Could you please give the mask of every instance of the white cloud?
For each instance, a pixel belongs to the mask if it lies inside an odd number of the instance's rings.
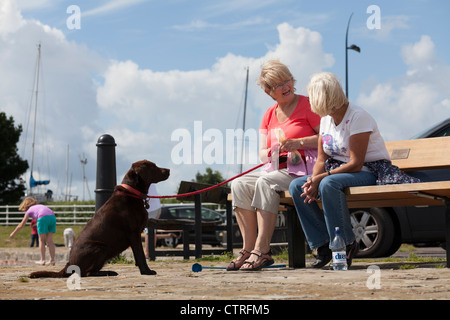
[[[60,2],[65,0],[16,0],[15,2],[17,3],[18,7],[21,11],[39,9],[46,8],[57,5],[58,4],[54,2]]]
[[[104,76],[104,84],[97,89],[97,101],[100,108],[109,114],[116,128],[133,126],[134,130],[127,132],[127,139],[133,137],[134,141],[140,141],[141,145],[135,149],[164,166],[172,169],[172,176],[175,181],[190,180],[198,170],[203,171],[205,166],[187,165],[174,165],[170,159],[171,150],[178,143],[169,140],[173,131],[180,128],[185,128],[192,133],[191,140],[203,138],[194,136],[193,127],[194,121],[202,121],[203,133],[210,128],[216,128],[225,133],[225,129],[234,129],[237,124],[237,118],[242,102],[242,95],[245,83],[245,67],[250,67],[247,128],[258,129],[263,113],[275,102],[255,85],[262,63],[273,58],[279,59],[288,65],[296,78],[298,91],[304,94],[306,85],[312,73],[331,67],[334,62],[332,55],[323,52],[321,34],[304,28],[294,28],[286,23],[278,26],[280,42],[268,51],[264,56],[256,58],[237,56],[231,53],[218,59],[211,68],[202,70],[157,72],[147,69],[140,69],[138,65],[131,61],[112,61]],[[137,152],[126,152],[129,162]],[[146,140],[138,136],[143,132],[150,137]],[[203,142],[203,148],[207,146],[209,142]],[[242,126],[240,120],[238,126]]]
[[[118,182],[133,162],[146,158],[172,170],[171,178],[160,186],[160,193],[173,193],[181,180],[191,180],[197,171],[203,171],[208,166],[221,170],[224,176],[229,177],[238,166],[192,165],[174,165],[170,157],[172,148],[177,144],[170,139],[172,131],[184,127],[191,132],[193,141],[201,141],[203,137],[194,137],[193,127],[194,121],[202,121],[204,131],[213,128],[223,131],[241,127],[241,120],[237,118],[242,110],[246,66],[250,68],[247,117],[247,128],[258,129],[263,113],[275,102],[255,85],[262,63],[270,58],[278,58],[289,66],[297,79],[297,90],[302,93],[312,73],[331,67],[334,62],[332,55],[323,52],[321,34],[304,28],[294,28],[286,23],[278,26],[279,42],[258,57],[245,57],[230,53],[217,59],[215,64],[203,70],[158,72],[142,68],[133,61],[108,61],[86,47],[67,40],[62,31],[43,24],[38,21],[24,19],[12,0],[2,2],[0,25],[0,109],[15,118],[16,124],[26,124],[38,43],[42,44],[43,78],[40,89],[39,125],[38,134],[46,133],[46,153],[40,147],[45,143],[39,143],[37,150],[41,158],[49,159],[52,183],[49,187],[57,194],[65,187],[66,146],[70,147],[69,174],[72,178],[72,194],[77,193],[81,195],[82,179],[79,155],[85,154],[88,159],[86,168],[91,190],[95,190],[96,142],[100,135],[107,133],[115,138],[117,145],[116,152]],[[207,147],[209,142],[203,140],[203,147]],[[124,2],[108,2],[117,5]]]
[[[379,29],[370,29],[366,27],[353,30],[353,32],[361,34],[361,37],[368,38],[373,38],[382,41],[387,40],[391,38],[392,33],[398,30],[404,30],[410,28],[409,24],[410,20],[410,17],[405,15],[385,15],[381,10],[381,21]]]
[[[425,35],[417,42],[410,45],[405,45],[402,49],[402,57],[408,69],[405,75],[400,77],[391,79],[385,83],[377,84],[369,93],[361,93],[356,102],[371,112],[375,117],[385,139],[390,140],[407,139],[442,120],[450,116],[450,107],[448,101],[450,94],[450,87],[447,80],[450,76],[450,66],[437,59],[434,44],[429,36]]]
[[[192,32],[201,30],[205,30],[210,31],[211,29],[232,30],[236,30],[238,31],[245,27],[253,26],[257,26],[269,23],[269,21],[260,17],[249,18],[249,19],[232,23],[226,24],[210,23],[203,20],[198,19],[191,22],[185,25],[174,25],[172,28],[176,30],[188,32]]]
[[[22,18],[22,16],[18,10],[15,1],[2,1],[0,4],[0,35],[3,38],[16,31],[25,23]]]
[[[104,4],[100,6],[82,13],[83,17],[93,16],[106,14],[119,10],[148,1],[149,0],[111,0],[109,1],[108,1]]]
[[[408,23],[411,19],[407,16],[403,15],[393,15],[389,16],[382,16],[381,21],[381,27],[376,34],[380,37],[383,38],[387,38],[394,30],[401,29],[408,29],[410,28]]]
[[[184,25],[174,25],[172,28],[176,30],[185,31],[189,32],[194,31],[211,28],[218,26],[219,25],[209,23],[205,21],[197,19],[197,20],[192,21],[188,24]]]
[[[423,35],[419,41],[411,45],[407,45],[402,48],[402,56],[405,63],[410,67],[409,73],[411,74],[424,68],[430,70],[435,67],[438,62],[436,58],[435,46],[429,35]]]
[[[30,162],[31,155],[32,111],[34,104],[31,100],[32,95],[37,53],[37,45],[41,43],[41,64],[39,90],[35,161],[35,171],[41,171],[40,178],[45,180],[51,174],[51,189],[58,193],[64,186],[67,144],[70,146],[70,169],[73,174],[73,187],[81,176],[81,170],[78,155],[83,153],[83,141],[80,137],[80,128],[84,126],[95,127],[95,121],[99,115],[95,97],[95,91],[92,75],[101,73],[108,63],[83,45],[67,41],[62,31],[34,20],[25,20],[15,5],[15,1],[2,1],[0,12],[0,75],[0,110],[14,118],[16,125],[22,124],[24,130],[19,143],[19,154]],[[91,158],[87,167],[90,177],[95,177],[95,167]],[[28,136],[24,135],[29,123]],[[90,143],[95,147],[95,140]]]
[[[252,11],[253,12],[258,10],[272,5],[277,3],[279,1],[273,0],[231,0],[224,2],[214,2],[212,1],[207,4],[204,9],[205,14],[211,17],[215,17],[221,15],[239,12],[239,13],[244,12]]]
[[[100,107],[116,117],[116,121],[122,125],[132,123],[140,130],[148,130],[148,122],[153,121],[163,123],[166,130],[190,125],[195,120],[203,120],[208,127],[221,128],[234,127],[235,119],[232,112],[237,108],[241,99],[240,95],[244,87],[245,67],[250,66],[250,80],[249,89],[253,107],[259,110],[258,125],[262,114],[273,102],[260,88],[255,86],[256,80],[263,62],[273,58],[279,59],[288,65],[298,81],[297,85],[300,91],[305,87],[312,73],[333,66],[334,60],[332,56],[324,53],[321,45],[322,39],[319,33],[302,28],[295,29],[287,24],[283,24],[278,27],[281,42],[260,58],[250,58],[229,54],[219,59],[210,69],[189,71],[174,70],[166,72],[156,72],[146,69],[140,69],[137,64],[131,61],[112,61],[104,76],[104,85],[98,88],[97,95],[97,101]]]

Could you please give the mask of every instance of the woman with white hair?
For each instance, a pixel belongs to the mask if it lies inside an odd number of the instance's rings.
[[[312,267],[321,268],[330,262],[332,255],[329,245],[334,236],[335,227],[339,227],[347,248],[347,262],[350,267],[352,258],[357,249],[357,245],[350,220],[350,216],[344,192],[345,187],[377,184],[377,177],[372,168],[372,164],[386,168],[390,167],[389,154],[375,121],[366,111],[348,101],[337,78],[331,73],[322,72],[313,75],[307,88],[312,111],[321,116],[318,152],[318,156],[312,175],[299,178],[292,181],[289,188],[303,229],[309,245],[313,249],[317,249],[318,254]],[[315,200],[320,199],[324,208],[322,213]]]

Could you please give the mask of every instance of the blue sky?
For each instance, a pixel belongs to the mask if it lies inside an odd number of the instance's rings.
[[[450,45],[448,41],[450,2],[442,0],[368,1],[274,1],[270,0],[194,1],[109,0],[93,1],[31,0],[0,0],[0,70],[9,80],[0,81],[0,108],[13,116],[19,124],[26,122],[27,96],[30,90],[37,43],[42,42],[45,101],[47,143],[52,150],[52,161],[56,162],[53,181],[63,181],[66,145],[70,145],[73,177],[72,193],[81,194],[78,154],[86,153],[88,160],[87,172],[91,190],[95,189],[95,140],[101,133],[113,133],[118,143],[118,180],[132,162],[145,157],[173,170],[171,180],[160,185],[160,193],[173,193],[179,181],[192,179],[196,172],[209,166],[222,171],[226,178],[236,173],[237,167],[228,165],[175,165],[169,158],[175,143],[170,138],[175,129],[184,128],[193,133],[193,121],[203,121],[203,129],[216,128],[222,131],[239,126],[246,66],[250,67],[247,128],[258,128],[263,112],[274,103],[255,84],[261,62],[270,58],[278,58],[289,66],[297,79],[297,93],[306,94],[305,86],[312,73],[325,70],[336,73],[345,85],[345,32],[349,16],[353,13],[349,31],[349,43],[358,45],[362,52],[349,51],[349,83],[350,99],[368,110],[375,117],[386,140],[406,139],[450,114],[450,87],[446,81],[450,75]],[[66,23],[70,15],[66,11],[70,5],[77,5],[81,11],[81,29],[69,30]],[[371,15],[366,9],[371,5],[378,5],[381,13],[380,30],[368,30],[367,21]]]
[[[436,45],[437,56],[448,64],[450,47],[448,39],[450,2],[442,0],[364,1],[358,0],[341,1],[337,6],[335,1],[275,1],[243,0],[227,1],[160,1],[144,0],[124,1],[120,0],[86,1],[41,1],[42,5],[26,4],[33,1],[19,1],[25,8],[22,12],[24,18],[35,19],[61,30],[69,41],[84,44],[104,57],[121,61],[132,60],[142,68],[158,71],[179,70],[187,71],[210,68],[218,58],[230,53],[247,57],[258,57],[270,47],[278,43],[277,25],[286,22],[295,28],[304,27],[318,32],[322,35],[324,52],[332,53],[336,61],[330,71],[345,77],[344,39],[346,26],[351,13],[353,13],[349,34],[349,44],[356,43],[362,50],[361,54],[350,51],[350,83],[355,94],[359,92],[360,84],[369,75],[376,76],[380,82],[406,71],[401,59],[401,49],[404,45],[418,41],[421,35],[429,35]],[[73,3],[81,8],[81,30],[68,30],[66,26],[67,15],[66,10]],[[367,13],[367,8],[374,4],[381,8],[381,30],[368,30],[366,23],[371,14]]]
[[[218,58],[230,53],[247,57],[258,57],[270,47],[278,43],[277,25],[286,22],[295,28],[304,27],[318,32],[322,35],[324,52],[331,52],[337,61],[330,71],[344,76],[344,42],[345,30],[349,17],[353,13],[349,34],[349,44],[354,43],[361,47],[363,53],[350,52],[350,67],[353,80],[360,75],[375,75],[382,81],[405,71],[400,54],[402,46],[419,40],[422,34],[429,35],[437,45],[436,50],[438,57],[449,63],[449,49],[448,34],[450,26],[447,21],[450,10],[450,2],[442,0],[371,1],[351,0],[341,1],[338,6],[335,1],[258,1],[182,1],[178,0],[160,1],[143,0],[127,1],[53,1],[38,7],[22,11],[25,18],[35,19],[63,31],[68,40],[83,44],[105,57],[118,60],[132,60],[141,67],[157,71],[166,71],[176,69],[185,71],[210,68]],[[71,4],[79,5],[82,14],[81,29],[71,31],[66,28],[67,8]],[[365,24],[371,15],[366,12],[368,7],[375,4],[381,9],[381,30],[369,30]],[[353,88],[359,84],[355,81]]]

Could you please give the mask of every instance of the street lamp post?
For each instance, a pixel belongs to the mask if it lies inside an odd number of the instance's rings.
[[[346,63],[345,61],[346,73],[346,96],[348,99],[348,50],[354,50],[358,52],[360,52],[360,48],[357,46],[353,44],[349,47],[348,44],[348,34],[350,22],[353,14],[352,12],[348,21],[346,33],[345,46],[346,50],[345,51],[345,57]]]

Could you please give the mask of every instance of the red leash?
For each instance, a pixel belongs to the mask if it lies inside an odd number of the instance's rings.
[[[122,194],[125,194],[132,197],[144,200],[147,200],[147,195],[141,192],[126,184],[121,184],[121,187],[125,188],[126,190],[130,192],[131,193],[126,193],[122,191],[118,190],[115,190],[118,192]]]
[[[165,196],[155,196],[147,195],[148,198],[170,198],[185,197],[205,192],[214,189],[227,183],[237,178],[257,169],[261,167],[267,163],[263,163],[258,165],[251,169],[237,175],[229,179],[218,184],[204,189],[182,194]],[[136,190],[140,195],[141,193],[140,192]]]

